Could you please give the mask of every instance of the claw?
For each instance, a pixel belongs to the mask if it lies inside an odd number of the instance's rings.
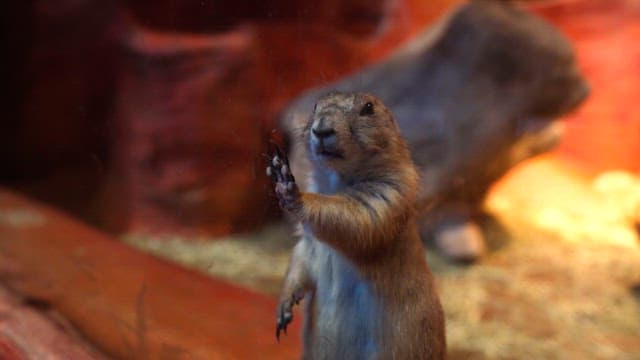
[[[290,168],[288,164],[284,164],[281,169],[281,173],[284,180],[291,184],[295,182],[295,179],[293,175],[290,170]]]
[[[274,143],[274,145],[277,156],[284,158],[285,156],[284,157],[284,152],[282,150],[278,145]]]
[[[279,342],[280,328],[279,324],[276,324],[276,337],[278,344]]]
[[[286,322],[284,325],[280,322],[282,321],[278,321],[276,327],[276,338],[279,343],[280,330],[281,332],[281,329],[286,336],[287,334],[287,326]]]
[[[282,149],[277,143],[272,140],[270,142],[275,151],[276,155],[288,166],[289,166],[289,163],[288,158],[285,153]]]
[[[285,158],[284,153],[280,147],[275,141],[271,140],[269,142],[272,147],[274,148],[275,152],[278,157]]]
[[[286,312],[283,310],[278,317],[276,324],[276,338],[279,343],[279,338],[281,330],[285,335],[287,335],[287,330],[288,324],[292,321],[293,317],[292,313],[288,312]]]
[[[266,169],[266,173],[268,177],[270,177],[273,182],[278,182],[279,178],[279,175],[277,170],[270,164],[269,165]]]

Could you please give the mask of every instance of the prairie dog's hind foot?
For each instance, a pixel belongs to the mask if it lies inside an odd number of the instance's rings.
[[[278,306],[278,311],[276,323],[276,337],[279,342],[280,331],[284,332],[286,334],[288,324],[293,320],[293,306],[299,304],[303,297],[302,295],[294,293],[289,297],[281,301]]]

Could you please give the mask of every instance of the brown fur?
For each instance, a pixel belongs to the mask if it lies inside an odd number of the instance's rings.
[[[280,203],[301,225],[301,239],[294,251],[285,282],[278,314],[278,332],[292,320],[291,307],[306,296],[307,300],[304,337],[306,358],[321,359],[443,359],[446,351],[443,312],[434,288],[433,279],[425,260],[423,247],[418,234],[415,205],[418,188],[418,175],[393,116],[377,98],[365,93],[331,93],[320,99],[309,122],[301,132],[302,142],[308,146],[312,168],[310,192],[299,193],[286,159],[281,155],[274,159],[268,171],[275,181]],[[313,131],[332,131],[332,135],[320,140]],[[368,102],[374,108],[370,113],[365,111]]]

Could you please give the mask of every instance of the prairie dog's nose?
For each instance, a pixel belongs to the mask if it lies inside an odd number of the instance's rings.
[[[315,121],[312,126],[311,131],[317,139],[322,139],[327,138],[335,134],[335,130],[334,129],[329,122],[326,116],[322,116]]]
[[[335,130],[333,128],[327,127],[313,127],[311,130],[314,136],[318,138],[319,139],[323,139],[331,136],[335,134]]]

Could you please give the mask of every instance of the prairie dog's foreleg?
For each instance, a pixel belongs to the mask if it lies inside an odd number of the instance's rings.
[[[298,304],[304,297],[308,291],[312,290],[312,281],[310,277],[308,266],[306,262],[307,252],[307,245],[304,241],[300,241],[293,249],[292,255],[285,278],[283,288],[281,292],[280,299],[277,310],[276,336],[279,340],[280,331],[284,331],[285,335],[288,324],[293,320],[293,306]]]
[[[288,163],[288,159],[279,149],[277,155],[273,157],[267,169],[267,173],[275,183],[275,192],[278,198],[280,207],[285,210],[297,220],[309,226],[317,239],[330,245],[349,257],[356,260],[366,253],[375,250],[389,241],[409,214],[406,198],[400,189],[385,182],[375,182],[363,183],[340,194],[326,195],[314,193],[300,192]]]

